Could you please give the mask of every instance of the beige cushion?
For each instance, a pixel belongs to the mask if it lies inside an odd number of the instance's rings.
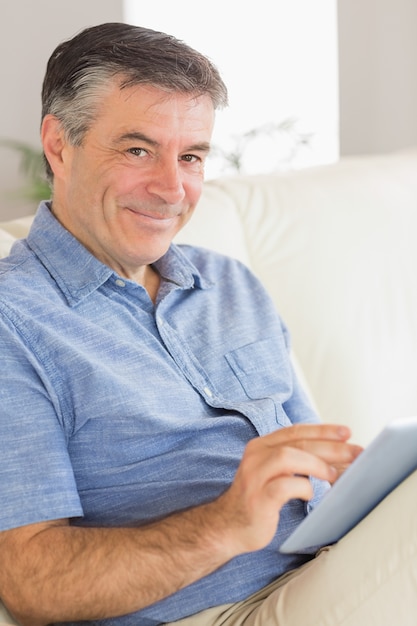
[[[239,193],[231,193],[229,186],[234,184],[235,179],[225,179],[225,187],[218,181],[209,181],[205,183],[203,192],[194,214],[190,221],[175,239],[176,243],[189,243],[209,248],[238,259],[249,265],[250,261],[247,246],[247,234],[241,218],[240,204],[241,200]]]
[[[0,222],[0,229],[4,230],[8,232],[16,238],[21,238],[25,237],[28,231],[33,220],[33,215],[29,215],[27,216],[3,222]]]

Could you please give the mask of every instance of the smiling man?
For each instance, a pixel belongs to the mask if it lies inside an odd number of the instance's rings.
[[[167,251],[172,239],[190,218],[201,192],[205,159],[207,155],[214,121],[214,107],[210,96],[185,93],[166,93],[153,86],[143,85],[120,88],[121,80],[112,79],[102,92],[95,123],[85,133],[81,147],[70,144],[58,118],[48,113],[43,120],[42,133],[44,151],[54,173],[53,214],[95,256],[123,276],[137,281],[150,288],[155,296],[159,274],[150,266]]]
[[[239,262],[196,247],[173,245],[171,240],[191,217],[200,196],[216,109],[227,104],[227,91],[215,67],[203,56],[169,35],[123,24],[105,24],[85,30],[56,49],[49,61],[43,87],[42,139],[47,173],[53,188],[52,200],[40,205],[27,239],[16,243],[9,257],[0,263],[0,347],[2,358],[0,422],[0,597],[18,622],[26,626],[66,623],[118,626],[153,626],[173,622],[207,626],[341,624],[353,613],[345,597],[354,598],[356,625],[368,625],[377,614],[379,626],[390,623],[374,589],[395,581],[386,597],[392,604],[413,566],[409,559],[401,568],[401,578],[386,563],[397,550],[393,532],[375,544],[377,522],[367,531],[356,530],[328,552],[284,556],[278,548],[361,450],[348,442],[350,432],[342,426],[320,424],[292,370],[285,327],[259,281]],[[370,584],[364,587],[356,576],[357,563],[346,564],[355,550],[361,552],[361,568]],[[414,620],[415,588],[402,599]],[[403,543],[414,548],[416,539],[406,534]],[[412,508],[416,499],[402,495],[403,503]]]

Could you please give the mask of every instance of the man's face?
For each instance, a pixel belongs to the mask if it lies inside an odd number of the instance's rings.
[[[204,167],[214,122],[214,111],[211,99],[206,95],[196,98],[181,94],[168,94],[151,86],[137,86],[120,90],[116,84],[101,100],[96,119],[84,138],[82,146],[77,147],[67,144],[54,117],[44,123],[44,148],[54,144],[60,146],[50,161],[54,172],[53,212],[62,224],[99,259],[123,276],[139,280],[146,266],[163,256],[173,238],[190,218],[201,193]]]

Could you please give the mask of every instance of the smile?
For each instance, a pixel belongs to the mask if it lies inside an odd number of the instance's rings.
[[[126,209],[138,219],[139,219],[156,223],[169,223],[173,221],[179,217],[180,213],[170,214],[161,214],[142,211],[126,207]]]

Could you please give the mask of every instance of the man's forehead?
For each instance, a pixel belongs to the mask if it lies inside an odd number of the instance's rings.
[[[141,134],[147,135],[150,142],[159,140],[147,131],[151,126],[162,133],[175,129],[176,131],[203,135],[196,143],[209,141],[214,123],[215,111],[210,95],[196,95],[179,92],[168,93],[164,90],[150,85],[138,85],[126,87],[121,87],[116,83],[104,93],[97,108],[91,130],[107,125],[112,136],[126,139],[140,139]]]
[[[122,86],[115,81],[101,95],[97,109],[97,118],[102,114],[113,114],[117,117],[118,112],[133,113],[138,112],[151,115],[164,113],[171,114],[177,111],[188,118],[210,117],[214,118],[215,110],[211,97],[207,94],[196,94],[177,91],[168,92],[164,89],[148,84],[141,84],[129,86]]]

